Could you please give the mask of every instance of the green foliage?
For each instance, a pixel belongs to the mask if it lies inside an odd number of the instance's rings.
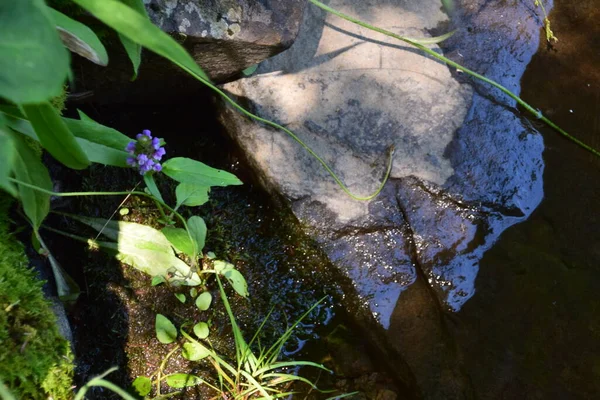
[[[27,103],[40,103],[58,95],[62,92],[64,82],[69,72],[69,54],[62,44],[54,26],[49,10],[43,0],[21,0],[17,1],[0,1],[0,96],[12,102],[20,104]]]
[[[93,31],[85,25],[72,19],[64,14],[51,8],[49,9],[55,25],[64,44],[71,51],[99,65],[104,66],[108,65],[108,55],[103,45]]]
[[[22,246],[9,232],[7,223],[8,201],[5,195],[0,195],[0,377],[17,399],[46,399],[50,396],[56,400],[65,400],[73,398],[71,388],[73,371],[72,356],[68,342],[60,336],[54,315],[48,302],[44,298],[42,292],[42,282],[37,279],[34,271],[29,268]]]
[[[175,326],[164,316],[160,314],[157,314],[155,324],[156,336],[159,341],[164,344],[168,344],[172,343],[176,340],[177,336],[177,330]]]
[[[122,33],[119,32],[119,38],[129,58],[132,63],[134,72],[133,79],[137,77],[138,72],[141,62],[141,58],[142,46],[136,42],[132,40]],[[143,0],[121,0],[121,2],[132,8],[134,10],[147,19],[148,17],[146,9],[144,5]]]

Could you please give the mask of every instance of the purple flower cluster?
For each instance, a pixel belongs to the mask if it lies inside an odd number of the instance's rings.
[[[128,144],[125,149],[131,156],[127,158],[127,164],[138,169],[141,175],[143,175],[151,171],[160,172],[162,168],[160,161],[165,154],[165,149],[161,145],[161,140],[158,138],[154,138],[149,130],[142,130],[144,131],[136,136],[137,141],[133,141]]]

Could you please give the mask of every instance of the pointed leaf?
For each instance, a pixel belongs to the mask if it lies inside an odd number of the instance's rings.
[[[186,183],[182,183],[177,186],[176,191],[177,207],[183,205],[191,207],[200,206],[204,204],[208,201],[209,197],[208,195],[211,187],[204,186],[200,186],[192,184]]]
[[[210,292],[204,292],[198,296],[195,303],[198,309],[202,311],[205,311],[209,309],[212,301],[212,296]]]
[[[228,269],[224,271],[223,270],[222,274],[230,283],[235,291],[242,297],[248,297],[249,293],[248,292],[247,282],[243,276],[238,270],[234,269]]]
[[[148,395],[151,391],[152,384],[151,379],[145,376],[138,376],[134,381],[132,385],[134,389],[137,394],[144,397]]]
[[[186,296],[184,294],[178,293],[174,295],[181,303],[185,304],[186,300]]]
[[[105,0],[101,1],[93,0],[72,0],[76,3],[88,11],[100,20],[124,36],[152,51],[168,59],[195,76],[199,79],[209,82],[209,78],[182,46],[172,38],[150,22],[147,17],[143,16],[137,11],[115,0]]]
[[[67,126],[76,137],[82,138],[94,143],[100,144],[118,150],[125,151],[125,148],[132,139],[116,130],[98,123],[87,117],[79,120],[67,118],[63,118],[63,120]]]
[[[186,342],[183,346],[182,356],[188,360],[193,361],[197,361],[207,357],[210,355],[210,351],[204,346],[199,343],[195,342]]]
[[[180,373],[178,374],[172,374],[165,377],[168,385],[173,388],[179,388],[190,387],[198,385],[204,383],[203,379],[198,376]]]
[[[119,33],[119,38],[127,53],[131,61],[133,66],[134,73],[133,80],[137,77],[139,66],[141,62],[141,56],[142,46],[133,41],[123,34]],[[148,19],[148,15],[142,0],[121,0],[121,2],[132,8],[147,19]]]
[[[195,257],[195,253],[196,249],[195,244],[190,237],[185,229],[170,227],[164,227],[161,231],[166,237],[173,246],[178,252],[182,252],[191,257]]]
[[[155,325],[156,336],[159,341],[164,344],[168,344],[173,343],[176,339],[178,335],[176,328],[170,320],[161,314],[156,314]]]
[[[204,221],[201,217],[197,216],[192,216],[187,222],[188,227],[191,237],[195,241],[196,245],[197,254],[201,254],[205,244],[207,229],[206,225]]]
[[[210,167],[198,161],[187,158],[177,157],[169,160],[163,164],[163,173],[175,180],[182,183],[188,183],[200,186],[218,186],[241,185],[242,183],[236,176],[228,172]]]
[[[87,156],[54,107],[48,103],[43,103],[34,105],[23,105],[23,109],[35,131],[43,147],[55,158],[68,167],[74,169],[83,169],[89,166],[90,162]]]
[[[16,150],[16,157],[14,160],[14,173],[17,180],[36,186],[49,191],[52,191],[52,183],[48,171],[41,161],[39,157],[31,148],[23,136],[9,130],[8,133],[11,138]],[[38,191],[18,184],[18,191],[22,206],[25,213],[33,225],[37,230],[49,212],[50,199],[50,195]]]
[[[209,335],[209,327],[207,323],[205,322],[198,322],[193,328],[194,334],[200,339],[206,339]]]
[[[93,62],[99,65],[104,66],[108,65],[108,55],[104,47],[94,32],[85,25],[49,7],[51,15],[58,30],[61,40],[68,49]]]
[[[154,176],[153,174],[147,173],[143,175],[143,177],[146,184],[148,190],[152,196],[153,196],[161,202],[164,203],[164,201],[159,189],[158,188],[155,181]]]
[[[0,121],[0,190],[3,190],[15,197],[17,196],[17,190],[13,184],[7,179],[10,177],[13,170],[15,160],[17,155],[16,150],[11,137],[4,126],[2,125],[2,121]]]
[[[48,9],[43,0],[27,0],[9,1],[0,1],[0,57],[0,96],[10,101],[18,104],[43,102],[62,93],[64,82],[69,72],[70,57],[68,52],[63,45],[56,30]]]

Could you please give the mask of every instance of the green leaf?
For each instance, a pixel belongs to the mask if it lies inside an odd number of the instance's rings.
[[[131,61],[133,66],[134,73],[133,80],[137,77],[139,66],[141,63],[141,56],[142,46],[141,46],[123,34],[119,33],[119,38],[127,53]],[[148,15],[142,0],[121,0],[121,2],[127,5],[139,13],[147,19],[148,19]]]
[[[153,277],[151,282],[151,286],[157,286],[163,283],[166,283],[166,279],[162,276],[158,275]]]
[[[177,251],[184,253],[189,256],[193,258],[196,254],[196,248],[195,244],[190,237],[185,229],[178,228],[172,227],[164,227],[161,231]]]
[[[170,320],[161,314],[156,314],[155,325],[156,336],[159,341],[164,344],[168,344],[173,343],[176,339],[178,335],[176,328]]]
[[[193,286],[190,290],[190,297],[195,298],[198,294],[198,292],[196,288],[194,287]]]
[[[76,137],[82,138],[94,143],[100,144],[117,150],[125,151],[125,148],[132,139],[116,130],[98,123],[86,116],[85,118],[81,118],[80,120],[67,118],[63,118],[63,120]]]
[[[120,150],[97,143],[78,137],[80,135],[88,136],[94,140],[111,141],[107,139],[107,135],[100,135],[96,136],[93,127],[99,124],[94,123],[91,125],[83,126],[76,123],[74,125],[71,121],[81,122],[80,121],[63,118],[63,120],[74,135],[77,141],[91,162],[120,167],[128,167],[126,160],[129,154],[124,150],[125,146],[122,146]],[[7,118],[7,123],[10,128],[16,131],[26,135],[39,142],[39,139],[28,120],[12,116],[16,114],[10,114]],[[109,128],[106,128],[124,137],[128,143],[127,137]]]
[[[198,296],[195,303],[198,309],[202,311],[205,311],[209,309],[212,301],[212,296],[210,292],[204,292]]]
[[[90,122],[95,122],[93,119],[88,116],[82,111],[78,109],[77,110],[78,114],[80,118],[80,120]]]
[[[104,47],[94,32],[85,25],[51,8],[49,8],[52,17],[58,30],[61,40],[68,49],[93,62],[99,65],[104,66],[108,65],[108,55]]]
[[[198,66],[194,60],[179,43],[150,22],[146,17],[142,15],[137,11],[115,0],[105,0],[101,1],[93,0],[72,0],[76,3],[88,11],[104,23],[126,37],[161,56],[165,57],[179,66],[186,71],[193,74],[202,80],[209,82],[210,80],[203,70]]]
[[[174,295],[181,303],[185,304],[186,300],[186,296],[184,294],[178,293]]]
[[[201,217],[197,216],[193,216],[188,219],[187,223],[190,235],[195,242],[197,251],[197,254],[201,254],[205,244],[207,229],[206,225],[204,221]]]
[[[87,156],[54,107],[48,103],[43,103],[34,105],[23,105],[23,109],[35,131],[43,147],[56,159],[68,167],[74,169],[83,169],[89,166],[90,162]]]
[[[234,268],[233,264],[220,260],[215,260],[213,263],[214,270],[220,275],[225,277],[229,282],[233,288],[240,296],[244,297],[248,297],[247,283],[244,277],[239,271]]]
[[[158,188],[155,181],[154,176],[154,175],[150,173],[146,173],[143,177],[150,194],[163,203],[164,203],[164,201],[159,189]]]
[[[187,183],[202,186],[218,186],[241,185],[242,183],[236,176],[228,172],[210,167],[198,161],[187,158],[177,157],[169,160],[163,164],[163,173],[175,180],[182,183]]]
[[[101,219],[70,215],[70,217],[90,226],[107,237],[117,242],[96,242],[99,246],[117,251],[116,257],[122,262],[130,265],[139,270],[152,276],[165,276],[171,284],[181,284],[191,286],[199,285],[201,280],[197,273],[192,270],[190,266],[174,255],[171,244],[164,234],[149,226],[123,221],[108,221]]]
[[[134,381],[132,385],[136,393],[141,396],[147,396],[151,391],[152,383],[151,379],[145,376],[138,376]]]
[[[173,388],[179,388],[190,387],[198,385],[203,383],[203,379],[197,376],[187,374],[180,373],[176,374],[172,374],[165,377],[168,385]]]
[[[199,343],[195,342],[186,342],[183,346],[182,356],[188,360],[193,361],[197,361],[205,358],[210,355],[210,351],[204,346]]]
[[[259,64],[255,64],[247,68],[242,71],[243,76],[247,77],[250,76],[255,73],[259,66]]]
[[[224,271],[223,270],[222,274],[230,283],[235,291],[242,297],[248,297],[249,293],[248,294],[247,282],[243,276],[238,270],[234,269],[228,269]]]
[[[17,190],[14,186],[8,179],[11,175],[16,157],[16,150],[13,141],[6,128],[0,119],[0,190],[3,190],[15,197],[17,196]]]
[[[193,328],[194,334],[200,339],[206,339],[209,335],[209,327],[207,323],[205,322],[198,322]]]
[[[208,201],[209,197],[208,195],[211,187],[204,186],[200,186],[193,184],[186,183],[182,183],[177,186],[176,190],[177,206],[178,207],[182,205],[193,207],[200,206],[204,204]]]
[[[15,178],[20,181],[39,187],[48,191],[52,191],[52,183],[48,171],[41,161],[39,157],[26,141],[23,136],[8,129],[8,133],[11,138],[16,150],[16,155],[13,165]],[[47,215],[49,211],[50,201],[50,195],[29,188],[22,185],[18,185],[18,193],[25,213],[31,222],[35,229],[39,229],[40,225]]]
[[[0,2],[0,96],[14,103],[20,104],[27,103],[39,103],[61,94],[63,90],[63,84],[69,73],[70,56],[68,52],[63,45],[56,30],[48,9],[43,0],[27,0],[9,1],[5,0]]]

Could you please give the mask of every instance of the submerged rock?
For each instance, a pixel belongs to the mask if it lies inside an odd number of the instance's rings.
[[[542,139],[533,128],[523,122],[505,96],[467,80],[438,61],[385,36],[376,34],[310,6],[307,10],[297,41],[290,50],[261,64],[256,75],[224,86],[229,92],[246,99],[257,115],[277,122],[293,131],[329,165],[354,194],[366,195],[376,190],[385,172],[390,145],[396,148],[390,181],[379,196],[370,202],[354,201],[344,193],[315,158],[284,133],[249,120],[230,109],[223,109],[223,120],[270,192],[284,194],[297,218],[308,227],[332,262],[351,279],[372,313],[388,331],[388,339],[410,365],[426,398],[472,398],[469,382],[460,366],[460,358],[446,327],[446,312],[459,310],[473,294],[480,258],[505,228],[526,218],[542,199]],[[468,0],[456,2],[455,23],[461,28],[449,45],[452,55],[465,58],[470,68],[485,72],[518,93],[518,81],[536,46],[538,29],[523,5]],[[416,2],[335,0],[328,5],[380,27],[411,37],[427,37],[426,30],[447,22],[437,1]]]

